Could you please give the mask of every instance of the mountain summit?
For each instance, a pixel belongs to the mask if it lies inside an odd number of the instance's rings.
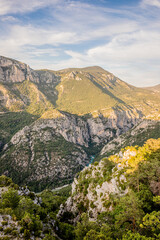
[[[13,104],[15,107],[15,102],[11,101],[13,94],[18,104],[15,110],[21,110],[25,108],[33,102],[34,96],[31,96],[34,91],[39,99],[38,103],[42,103],[44,110],[40,109],[41,113],[52,106],[60,110],[74,114],[83,115],[90,113],[95,115],[102,114],[106,116],[110,114],[111,111],[118,109],[134,111],[133,109],[146,116],[152,113],[156,114],[157,108],[159,104],[160,96],[155,92],[145,89],[134,87],[124,82],[107,71],[98,66],[82,68],[71,68],[58,71],[44,70],[39,70],[35,71],[25,64],[9,58],[0,57],[0,73],[1,93],[8,92],[8,102],[1,100],[1,109],[6,109],[6,111],[13,108]],[[30,90],[25,91],[26,87]]]

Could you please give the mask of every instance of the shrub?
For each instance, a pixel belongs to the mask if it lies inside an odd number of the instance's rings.
[[[18,194],[17,190],[15,190],[11,188],[11,190],[10,188],[7,192],[3,193],[2,194],[2,203],[5,208],[7,207],[10,208],[15,209],[18,205],[20,200],[20,196]]]
[[[12,232],[12,228],[10,227],[8,227],[4,229],[4,232],[6,235],[11,233]]]
[[[8,221],[2,221],[1,223],[3,226],[8,225]]]

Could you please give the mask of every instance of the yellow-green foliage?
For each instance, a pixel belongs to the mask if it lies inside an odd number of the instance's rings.
[[[37,115],[41,115],[47,110],[50,108],[53,108],[52,104],[47,100],[46,96],[44,96],[44,94],[38,90],[38,87],[33,83],[29,81],[24,81],[24,82],[18,85],[17,84],[18,91],[19,89],[20,93],[27,97],[29,101],[27,108],[26,106],[26,111],[31,114]]]
[[[70,112],[76,114],[84,114],[92,112],[98,109],[104,108],[107,104],[107,108],[115,105],[117,101],[108,95],[102,92],[102,90],[95,85],[86,77],[80,74],[76,75],[82,80],[78,80],[69,78],[63,78],[61,83],[56,87],[59,93],[57,102],[56,102],[58,109],[59,109]]]
[[[120,109],[124,110],[129,109],[133,110],[135,107],[141,111],[146,115],[150,114],[149,118],[154,117],[155,119],[158,115],[158,111],[154,109],[159,107],[160,98],[159,94],[150,91],[146,89],[137,88],[130,85],[124,82],[117,78],[113,75],[102,69],[97,67],[93,67],[91,68],[75,69],[71,69],[60,71],[55,73],[61,77],[61,81],[56,88],[58,92],[58,99],[56,102],[58,109],[76,114],[84,115],[82,114],[92,113],[97,116],[98,112],[102,113],[104,116],[108,116],[112,108]]]
[[[4,97],[4,102],[3,100],[1,104],[0,105],[0,109],[3,110],[7,110],[15,112],[21,110],[23,110],[25,105],[21,99],[15,94],[9,86],[7,86],[0,84],[0,96]]]
[[[114,109],[118,109],[124,111],[129,110],[133,113],[134,117],[137,115],[136,108],[149,118],[154,119],[159,118],[159,114],[160,102],[160,97],[158,93],[148,90],[134,87],[124,82],[117,78],[112,74],[98,67],[89,67],[91,68],[75,69],[68,69],[62,71],[52,72],[59,77],[59,81],[52,84],[51,85],[34,83],[27,80],[21,83],[12,83],[0,85],[0,94],[8,98],[0,106],[0,111],[7,111],[5,110],[14,111],[25,110],[29,113],[36,115],[41,115],[46,111],[55,107],[59,110],[65,111],[74,114],[83,115],[89,113],[91,113],[93,117],[97,117],[100,113],[107,118]],[[49,114],[50,119],[53,114]],[[45,119],[47,117],[46,113]]]
[[[41,117],[43,119],[51,119],[63,117],[63,113],[62,115],[58,110],[52,108],[48,110],[43,113]]]
[[[126,172],[129,173],[134,172],[137,168],[139,163],[145,161],[149,159],[151,154],[154,152],[155,152],[160,149],[160,138],[158,139],[149,139],[142,147],[134,146],[136,147],[130,146],[132,147],[127,147],[124,149],[122,149],[123,157],[121,157],[118,155],[113,155],[109,157],[109,160],[120,164],[127,169]]]

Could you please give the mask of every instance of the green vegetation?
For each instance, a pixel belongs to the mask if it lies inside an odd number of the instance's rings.
[[[116,100],[108,95],[102,92],[102,90],[100,89],[86,77],[83,75],[78,73],[77,75],[81,80],[73,80],[72,78],[68,77],[68,79],[64,78],[61,82],[56,88],[59,94],[58,96],[58,100],[56,101],[57,107],[58,109],[69,112],[75,114],[83,114],[90,113],[90,112],[104,108],[106,101],[108,106],[108,107],[115,106],[116,102]],[[96,100],[95,98],[96,95]]]
[[[106,156],[108,157],[109,156],[119,152],[122,148],[126,148],[128,146],[134,146],[138,145],[139,146],[143,146],[143,145],[149,138],[158,139],[160,135],[160,122],[158,121],[148,120],[148,126],[147,126],[144,128],[139,128],[139,124],[137,130],[137,126],[136,126],[130,130],[118,137],[118,139],[115,139],[108,143],[109,146],[112,146],[111,149],[108,147],[106,151],[103,155],[97,155],[95,159],[95,160],[99,161]],[[144,122],[146,121],[145,119]],[[143,121],[142,122],[143,124]]]
[[[137,88],[125,83],[110,73],[98,67],[89,67],[91,68],[73,69],[67,69],[63,71],[56,72],[61,78],[61,82],[55,87],[58,92],[58,98],[56,102],[56,107],[61,110],[74,114],[83,115],[88,113],[92,113],[96,117],[101,112],[104,116],[108,116],[111,110],[111,108],[119,110],[131,110],[132,113],[134,108],[140,109],[144,115],[151,113],[153,107],[153,113],[155,117],[159,114],[155,108],[157,106],[158,109],[160,97],[158,93],[154,93],[146,89]]]
[[[111,161],[110,161],[106,158],[104,158],[103,161],[101,169],[98,165],[98,162],[94,162],[94,164],[89,168],[87,168],[81,172],[80,173],[78,177],[78,183],[76,186],[76,191],[78,192],[82,192],[84,195],[85,196],[87,195],[89,186],[94,194],[96,200],[97,195],[96,191],[94,191],[95,186],[99,185],[101,186],[103,182],[112,180],[111,179],[112,174],[112,170],[115,165],[116,164]],[[85,202],[82,204],[88,209],[89,206],[85,204]],[[95,171],[97,172],[93,175],[92,176],[93,171]],[[101,176],[101,172],[103,173],[103,177]],[[93,203],[91,203],[92,209],[93,207]]]
[[[71,185],[69,185],[64,187],[63,187],[57,190],[52,190],[53,194],[54,195],[68,197],[71,195],[71,188],[72,190]]]
[[[26,112],[7,112],[9,113],[0,114],[0,142],[2,142],[2,146],[1,145],[0,148],[2,148],[3,145],[9,141],[13,135],[24,127],[31,124],[32,123],[37,119],[38,119],[38,116],[32,115]]]
[[[20,93],[21,94],[28,99],[28,103],[25,110],[29,113],[34,115],[38,115],[41,116],[44,112],[50,108],[53,108],[53,105],[49,102],[44,94],[38,90],[38,87],[33,83],[29,81],[25,81],[22,83],[20,83],[16,85],[16,86]]]
[[[31,162],[32,154],[31,149],[29,144],[24,143],[19,146],[14,145],[10,146],[4,157],[0,159],[1,166],[0,167],[0,172],[1,174],[8,171],[14,182],[20,185],[26,184],[31,187],[33,191],[39,192],[46,188],[50,188],[50,189],[67,184],[69,184],[72,182],[75,175],[78,172],[83,168],[83,164],[75,164],[76,159],[79,155],[83,157],[83,150],[75,144],[71,143],[67,141],[61,136],[56,136],[53,131],[52,135],[52,139],[47,141],[44,143],[43,139],[37,139],[33,142],[34,158]],[[61,173],[61,167],[63,168],[64,165],[68,167],[67,172]],[[49,178],[46,169],[50,169],[54,173]],[[52,129],[46,128],[42,131],[51,133]],[[17,160],[19,159],[18,163],[15,163],[15,155]],[[30,180],[30,176],[34,176],[34,180]],[[44,175],[39,180],[39,174]],[[40,167],[37,173],[37,167]],[[24,164],[27,166],[24,168]],[[57,169],[57,172],[54,170]]]
[[[22,235],[24,239],[30,239],[31,236],[39,237],[43,235],[45,239],[56,240],[57,236],[65,240],[126,240],[130,239],[141,240],[156,240],[160,238],[160,187],[159,183],[160,161],[160,139],[149,139],[143,147],[128,147],[122,150],[124,155],[123,158],[116,155],[103,159],[101,167],[96,163],[79,174],[78,183],[76,190],[76,194],[80,193],[81,197],[77,203],[77,208],[81,217],[74,227],[72,223],[74,216],[71,212],[65,212],[61,218],[57,220],[57,215],[60,205],[65,203],[70,194],[70,186],[55,191],[45,190],[37,196],[42,198],[42,202],[39,206],[32,201],[36,196],[33,192],[26,196],[19,196],[17,190],[18,186],[14,184],[10,179],[4,176],[0,176],[0,184],[1,188],[5,188],[5,192],[1,193],[0,210],[2,216],[10,215],[13,221],[17,221],[21,227],[20,231],[14,228],[9,226],[10,218],[3,219],[0,231],[5,233],[9,237]],[[101,198],[107,211],[99,212],[94,220],[90,221],[89,216],[92,216],[88,209],[96,210],[96,206],[93,201],[87,201],[85,197],[88,191],[94,191],[95,186],[106,181],[110,181],[109,177],[117,173],[125,175],[126,181],[126,186],[128,190],[125,195],[110,195],[108,200],[103,201],[104,196],[101,193]],[[121,164],[121,170],[115,167],[116,163]],[[93,171],[95,177],[91,177]],[[103,172],[103,176],[97,173]],[[55,225],[49,225],[53,221]],[[89,185],[93,187],[88,189]],[[117,182],[120,177],[118,175]],[[110,206],[111,210],[107,210]]]
[[[5,191],[0,195],[0,213],[3,220],[0,220],[1,228],[0,228],[2,239],[14,239],[15,236],[19,239],[30,239],[33,237],[40,239],[57,240],[56,234],[52,224],[53,222],[57,221],[57,224],[61,225],[61,229],[59,229],[59,236],[62,232],[67,231],[67,224],[59,223],[56,218],[56,214],[58,211],[60,205],[66,201],[68,195],[67,188],[65,191],[67,196],[63,196],[63,192],[57,195],[50,190],[46,190],[38,195],[38,198],[33,192],[29,192],[27,195],[23,193],[24,194],[19,195],[19,187],[13,183],[11,179],[5,176],[0,176],[0,184],[1,182],[0,189]],[[32,201],[36,199],[40,199],[41,204],[37,204]],[[73,226],[68,225],[72,230]],[[70,234],[68,231],[68,237]],[[65,239],[70,239],[69,237]]]
[[[125,114],[134,119],[140,116],[147,116],[147,118],[152,119],[154,124],[149,125],[146,129],[139,129],[135,135],[129,132],[123,136],[123,145],[118,144],[114,139],[115,149],[112,149],[112,153],[118,152],[123,147],[122,152],[126,157],[115,155],[108,158],[104,157],[99,165],[98,153],[103,145],[94,144],[90,138],[89,148],[82,147],[66,141],[63,137],[55,135],[51,128],[44,129],[45,133],[50,133],[53,138],[47,140],[34,138],[36,132],[29,132],[25,137],[30,141],[22,142],[18,145],[8,144],[8,148],[1,153],[0,164],[0,172],[12,177],[17,184],[27,184],[36,191],[41,191],[47,187],[44,191],[36,195],[32,191],[27,194],[20,194],[18,185],[14,184],[11,179],[4,176],[0,176],[0,213],[2,217],[0,228],[0,239],[32,239],[55,240],[59,238],[63,240],[131,240],[151,240],[160,239],[160,139],[155,140],[151,139],[143,146],[144,142],[149,138],[160,138],[160,123],[154,120],[159,118],[160,110],[160,100],[159,91],[136,88],[127,84],[108,72],[98,67],[78,69],[69,69],[53,72],[58,77],[50,84],[47,78],[48,70],[41,71],[41,79],[46,76],[46,82],[37,83],[26,80],[20,83],[10,83],[0,84],[0,151],[15,133],[24,127],[29,125],[39,118],[44,119],[51,119],[63,117],[62,111],[79,115],[86,121],[91,117],[97,118],[101,113],[107,119],[111,112],[116,111],[115,115],[122,114],[122,121]],[[84,163],[78,164],[84,155],[83,149],[90,156],[95,155],[94,164],[77,175],[78,183],[72,196],[70,185],[63,189],[51,191],[51,188],[71,183],[76,173],[84,167]],[[79,193],[79,197],[76,201],[76,212],[72,213],[67,210],[60,220],[57,216],[61,203],[65,208],[67,197],[75,197]],[[105,191],[98,193],[97,188],[105,187],[103,183],[111,184],[113,180],[117,182],[117,188],[122,194],[106,194]],[[97,201],[102,201],[103,213],[99,210],[93,214],[97,207]],[[91,191],[92,199],[86,199]],[[112,128],[113,137],[117,128]],[[110,155],[111,151],[107,151],[106,156]],[[126,148],[129,144],[133,146]]]
[[[75,227],[75,234],[74,239],[79,240],[93,240],[97,239],[108,240],[120,239],[125,240],[129,239],[142,240],[155,240],[160,238],[160,187],[159,183],[160,161],[160,139],[150,139],[141,147],[128,147],[122,150],[124,156],[123,158],[116,155],[112,156],[108,159],[106,158],[102,160],[100,165],[96,162],[91,167],[87,168],[80,173],[78,177],[78,183],[76,186],[76,191],[73,196],[79,196],[76,201],[78,211],[81,216]],[[104,207],[106,208],[106,211],[97,214],[97,216],[94,221],[90,221],[89,216],[92,217],[91,208],[93,212],[96,207],[93,201],[89,201],[86,197],[88,193],[93,194],[97,185],[110,180],[116,173],[117,181],[119,181],[121,175],[125,175],[126,181],[124,182],[125,188],[129,190],[123,195],[110,194],[108,200],[104,198],[103,193],[102,192],[100,197]],[[118,163],[121,168],[113,167]],[[103,178],[101,174],[103,171]]]

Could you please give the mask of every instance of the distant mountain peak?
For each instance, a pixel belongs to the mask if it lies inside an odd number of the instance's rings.
[[[155,92],[160,92],[160,84],[159,84],[155,86],[148,87],[144,88]]]
[[[98,66],[87,66],[89,67],[79,68],[68,68],[57,71],[60,72],[70,72],[74,71],[78,72],[82,71],[83,72],[87,72],[94,73],[92,72],[97,73],[95,72],[99,73],[98,72],[100,73],[104,73],[111,74],[111,73],[103,69],[102,67]]]
[[[104,72],[105,70],[105,72],[107,71],[102,68],[103,67],[97,66],[91,66],[83,68],[84,71],[92,71],[96,72],[94,71],[99,72]]]

